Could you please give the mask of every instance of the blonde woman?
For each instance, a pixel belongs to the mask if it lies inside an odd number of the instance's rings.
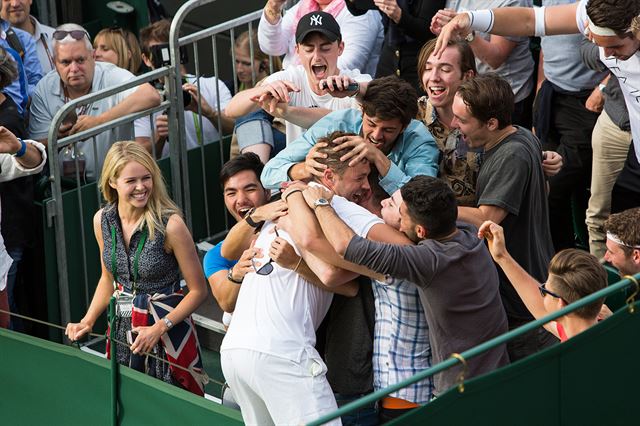
[[[260,50],[256,31],[252,35],[253,53],[253,61],[251,57],[251,41],[247,30],[238,36],[235,41],[233,47],[235,59],[235,67],[238,84],[238,91],[240,91],[254,87],[254,74],[256,84],[268,76],[270,72],[269,56]],[[281,60],[278,56],[272,58],[273,64],[273,72],[281,70]],[[233,82],[229,88],[233,93]]]
[[[66,335],[74,341],[89,333],[99,316],[105,311],[115,291],[118,298],[119,313],[115,325],[118,362],[173,384],[180,385],[192,392],[203,395],[203,385],[200,374],[202,366],[194,326],[190,316],[206,297],[205,283],[191,235],[182,218],[179,209],[169,198],[159,168],[148,152],[136,142],[117,142],[111,147],[106,156],[99,185],[107,205],[94,215],[94,229],[101,255],[102,273],[89,309],[80,322],[67,324]],[[196,373],[191,374],[150,357],[145,357],[145,353],[152,353],[161,358],[176,363],[179,358]],[[180,276],[186,281],[188,293],[184,296],[180,287]],[[134,299],[128,310],[125,302]],[[128,340],[130,345],[120,344]]]
[[[134,74],[137,74],[142,62],[140,46],[135,35],[129,31],[121,28],[108,28],[100,31],[96,36],[93,42],[95,58],[97,61],[108,62],[127,70]]]

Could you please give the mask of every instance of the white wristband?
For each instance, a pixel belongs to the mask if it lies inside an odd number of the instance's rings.
[[[470,21],[470,29],[476,31],[485,33],[489,33],[493,27],[494,23],[494,14],[492,10],[477,10],[473,11],[466,11],[469,17]]]
[[[534,7],[534,35],[538,37],[546,36],[545,17],[545,6],[540,7]]]

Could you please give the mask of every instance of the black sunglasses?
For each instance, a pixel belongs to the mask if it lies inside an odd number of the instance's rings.
[[[270,274],[274,269],[273,263],[273,259],[269,257],[269,261],[258,269],[257,270],[254,261],[252,257],[251,262],[256,274],[265,276]],[[277,232],[277,227],[274,227],[276,237],[279,237],[278,230]]]
[[[555,298],[565,300],[559,295],[551,291],[546,288],[546,283],[542,283],[538,287],[542,297],[543,297],[548,294],[549,295]]]
[[[89,34],[84,31],[80,30],[64,31],[66,30],[56,30],[53,34],[53,38],[56,40],[60,41],[67,37],[69,34],[73,39],[78,40],[82,40],[85,35],[88,39],[89,38]]]

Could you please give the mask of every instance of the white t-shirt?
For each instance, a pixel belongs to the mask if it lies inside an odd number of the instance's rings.
[[[201,127],[197,112],[185,111],[184,114],[187,149],[195,148],[200,145],[199,139],[206,144],[218,141],[219,137],[219,133],[209,119],[203,116]],[[220,92],[220,107],[223,111],[231,99],[231,93],[223,82],[215,77],[200,77],[200,89],[205,100],[213,109],[217,111],[217,93]],[[135,137],[151,137],[151,128],[148,118],[137,120],[135,124]],[[162,152],[162,158],[169,156],[169,142],[164,144]],[[188,82],[197,86],[195,76],[186,76]],[[156,117],[162,113],[156,113],[153,117],[153,122],[155,126]]]
[[[624,61],[611,57],[605,57],[604,50],[601,46],[599,49],[601,62],[607,66],[613,75],[617,77],[622,91],[629,114],[630,124],[636,157],[640,162],[640,51],[638,51],[631,57]],[[585,23],[587,20],[587,12],[586,10],[587,0],[581,0],[576,11],[576,23],[581,33],[586,34],[585,27]]]
[[[273,262],[273,271],[268,275],[258,275],[254,272],[248,273],[245,277],[238,296],[232,322],[221,345],[221,350],[234,349],[248,349],[300,362],[303,353],[318,355],[314,348],[316,339],[315,332],[328,310],[332,300],[333,294],[315,286],[298,274]],[[333,196],[332,205],[336,212],[351,228],[358,235],[365,237],[373,226],[383,221],[365,209],[338,196]],[[263,265],[269,261],[268,250],[275,237],[273,222],[266,222],[254,246],[262,249],[264,257],[254,259]],[[285,231],[278,229],[278,234],[289,242],[298,251],[290,237]]]
[[[291,92],[289,106],[313,108],[318,107],[332,110],[336,110],[352,108],[359,108],[359,105],[355,98],[348,97],[344,98],[338,98],[331,96],[331,94],[318,95],[312,90],[303,65],[299,65],[274,73],[265,79],[263,85],[274,81],[283,80],[290,81],[300,88],[299,92]],[[286,138],[288,142],[293,141],[300,137],[306,129],[286,121]],[[357,70],[341,70],[338,74],[347,76],[358,82],[367,82],[371,80],[371,76],[367,74],[362,74]]]

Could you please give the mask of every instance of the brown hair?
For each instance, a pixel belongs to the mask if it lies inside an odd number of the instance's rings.
[[[337,175],[342,176],[349,166],[349,161],[341,161],[340,158],[345,154],[345,150],[334,151],[334,148],[339,145],[334,140],[343,136],[353,136],[356,134],[340,131],[335,131],[324,137],[318,138],[317,143],[327,143],[327,147],[319,148],[318,153],[326,154],[326,158],[316,158],[316,161],[327,166],[330,169]]]
[[[164,19],[155,22],[148,26],[141,29],[139,35],[142,52],[146,57],[150,57],[151,52],[149,46],[149,45],[153,40],[163,43],[169,43],[171,23],[168,19]]]
[[[566,249],[557,253],[552,259],[549,266],[549,279],[555,284],[553,289],[568,303],[572,303],[602,289],[607,286],[607,272],[596,257],[587,252],[576,249]],[[591,304],[582,307],[572,312],[578,317],[590,320],[597,316],[604,302],[604,297]]]
[[[636,0],[589,0],[586,7],[588,16],[595,25],[608,28],[616,32],[619,37],[632,37],[630,29],[640,13],[640,3]]]
[[[459,88],[457,94],[460,95],[473,117],[486,124],[492,117],[498,120],[498,128],[502,129],[511,124],[514,107],[514,97],[512,89],[510,85],[506,80],[494,73],[488,73],[464,81]]]
[[[372,80],[368,85],[365,93],[362,98],[362,108],[364,113],[371,117],[376,117],[383,120],[400,119],[403,126],[407,126],[417,115],[418,111],[417,102],[417,95],[415,90],[409,83],[394,76],[387,76]]]
[[[447,47],[455,47],[459,53],[459,65],[462,79],[465,73],[472,70],[474,76],[478,74],[475,60],[475,56],[468,42],[461,40],[453,40],[453,39],[448,42]],[[417,66],[417,72],[421,87],[426,91],[427,88],[423,86],[421,75],[425,72],[428,59],[434,52],[437,39],[431,39],[423,45],[418,55]]]
[[[17,66],[13,58],[4,48],[0,47],[0,90],[10,85],[18,76]]]
[[[635,207],[616,214],[611,214],[604,224],[604,230],[615,235],[626,244],[630,246],[640,246],[640,207]],[[620,246],[628,257],[634,252],[632,247],[621,245]]]

